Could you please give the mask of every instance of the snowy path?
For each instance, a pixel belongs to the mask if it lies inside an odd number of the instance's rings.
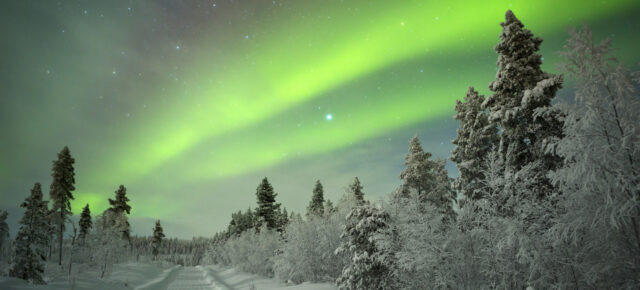
[[[200,267],[182,267],[174,277],[169,281],[166,290],[211,290],[213,289],[218,290],[235,290],[235,289],[224,283],[216,277],[209,275],[209,273]]]

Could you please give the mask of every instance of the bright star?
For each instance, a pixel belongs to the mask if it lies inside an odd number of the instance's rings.
[[[331,121],[333,117],[332,114],[327,114],[325,117],[326,119],[330,121],[330,119]]]

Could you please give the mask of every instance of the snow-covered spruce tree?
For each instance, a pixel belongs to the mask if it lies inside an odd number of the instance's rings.
[[[390,215],[380,208],[367,203],[352,209],[347,218],[347,223],[341,236],[345,240],[335,252],[339,255],[347,255],[351,256],[351,261],[343,270],[341,276],[336,280],[340,289],[356,290],[367,289],[397,289],[397,282],[394,275],[395,265],[394,253],[385,251],[379,246],[380,241],[385,239],[388,234]]]
[[[361,202],[364,202],[364,197],[363,188],[358,177],[355,177],[352,183],[348,186],[347,191],[355,197],[355,199]]]
[[[498,55],[498,69],[495,80],[490,83],[489,88],[493,93],[484,100],[483,107],[489,110],[489,121],[498,124],[501,130],[498,150],[507,170],[512,172],[516,172],[526,165],[534,161],[540,161],[538,174],[544,177],[549,171],[558,167],[561,163],[561,159],[551,152],[544,150],[545,145],[562,137],[562,117],[558,111],[550,110],[552,101],[557,91],[562,85],[562,76],[546,73],[541,70],[542,59],[538,51],[542,42],[541,38],[535,37],[517,18],[509,9],[506,14],[506,21],[500,24],[503,28],[500,36],[501,41],[494,48]],[[529,193],[541,198],[550,195],[553,189],[547,178],[541,178],[541,183],[536,186],[535,192]],[[547,111],[543,114],[533,114],[541,110]]]
[[[26,209],[24,214],[20,221],[20,228],[17,234],[15,241],[11,267],[9,273],[10,276],[31,281],[35,284],[45,284],[42,275],[44,271],[44,267],[43,263],[46,259],[45,253],[49,242],[48,227],[46,216],[48,210],[46,201],[43,201],[43,197],[40,183],[35,183],[30,195],[20,206]]]
[[[0,260],[4,260],[5,248],[6,250],[8,242],[9,236],[9,227],[6,221],[9,214],[5,211],[0,211]]]
[[[88,202],[85,207],[83,209],[78,223],[80,228],[78,237],[81,244],[84,245],[87,236],[93,225],[90,210]]]
[[[108,199],[109,203],[112,207],[107,210],[120,215],[121,213],[125,220],[125,224],[126,226],[122,232],[122,237],[129,242],[130,240],[130,225],[127,219],[125,214],[130,214],[131,207],[128,203],[130,199],[126,196],[127,192],[126,186],[125,188],[124,185],[120,185],[118,189],[115,192],[115,199]],[[105,221],[109,221],[107,218]],[[108,215],[111,216],[116,216],[114,215]]]
[[[484,178],[482,167],[488,153],[498,141],[498,131],[496,125],[489,122],[487,113],[482,107],[485,98],[476,91],[470,86],[465,97],[465,102],[456,101],[454,119],[460,122],[459,129],[457,129],[457,137],[452,142],[455,146],[451,154],[451,160],[455,163],[461,175],[455,180],[454,188],[460,192],[466,197],[472,199],[476,199],[481,198],[482,186]]]
[[[561,263],[574,266],[563,272],[565,278],[559,286],[579,288],[620,289],[638,288],[640,279],[640,96],[637,89],[640,84],[640,72],[632,73],[610,56],[612,49],[608,40],[595,44],[590,29],[586,27],[580,30],[569,30],[570,37],[561,55],[566,59],[561,68],[568,76],[576,81],[575,105],[560,106],[566,111],[565,136],[554,148],[565,160],[565,165],[551,176],[563,193],[562,203],[563,214],[558,217],[550,233],[558,251],[570,252]]]
[[[451,186],[451,180],[448,176],[445,166],[445,160],[430,160],[431,153],[423,151],[420,141],[416,135],[410,140],[409,152],[405,160],[406,169],[401,173],[400,177],[405,182],[395,196],[406,196],[408,192],[413,191],[417,194],[413,195],[417,203],[430,202],[435,206],[444,214],[447,219],[453,219],[455,214],[452,208],[452,203],[455,199],[455,193]]]
[[[266,177],[262,181],[257,188],[256,193],[258,206],[256,210],[256,214],[259,219],[258,222],[260,226],[265,222],[268,229],[277,229],[278,219],[277,212],[280,207],[280,204],[275,202],[275,198],[277,195]]]
[[[325,213],[324,206],[324,202],[323,187],[320,181],[321,180],[317,180],[313,191],[312,198],[307,209],[307,216],[315,215],[316,216],[321,216]]]
[[[63,236],[65,229],[65,224],[68,217],[72,215],[70,201],[74,199],[72,193],[75,189],[75,176],[73,164],[76,162],[71,155],[68,147],[66,145],[58,154],[58,159],[53,162],[52,173],[53,180],[50,186],[50,196],[52,203],[52,209],[56,214],[54,215],[58,240],[58,250],[59,258],[58,262],[60,266],[62,262],[62,254]]]
[[[160,223],[160,220],[157,220],[153,229],[152,246],[152,250],[153,260],[156,260],[159,253],[159,249],[165,236],[163,232],[163,229]]]

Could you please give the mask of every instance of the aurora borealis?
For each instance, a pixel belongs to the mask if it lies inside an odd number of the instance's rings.
[[[569,25],[589,24],[598,38],[611,37],[622,62],[636,64],[640,59],[639,20],[640,4],[636,1],[164,1],[7,1],[0,14],[2,36],[0,80],[0,208],[16,208],[35,181],[48,188],[52,159],[67,144],[76,160],[76,200],[71,204],[76,214],[87,201],[95,214],[102,211],[120,183],[127,186],[132,205],[133,232],[147,235],[153,219],[162,219],[168,236],[211,235],[225,227],[232,212],[255,205],[255,188],[263,176],[269,177],[284,206],[299,213],[306,207],[316,178],[324,183],[327,197],[335,201],[353,176],[360,176],[369,199],[385,195],[396,186],[410,136],[419,132],[426,150],[442,158],[448,157],[457,124],[451,118],[456,99],[462,99],[469,85],[486,95],[495,73],[496,54],[492,49],[497,42],[506,9],[511,9],[533,33],[545,39],[542,48],[546,71],[553,71]],[[570,95],[570,83],[560,94]]]

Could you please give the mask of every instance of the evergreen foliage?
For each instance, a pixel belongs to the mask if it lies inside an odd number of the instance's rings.
[[[127,192],[126,186],[125,188],[124,185],[120,185],[118,189],[115,192],[115,199],[109,199],[109,204],[112,206],[107,210],[117,214],[115,215],[109,215],[106,217],[113,216],[117,216],[122,215],[125,220],[125,227],[122,232],[122,236],[125,240],[130,241],[130,225],[127,219],[125,214],[130,214],[131,207],[128,203],[130,199],[126,196]]]
[[[357,200],[361,202],[364,202],[364,194],[362,190],[363,188],[358,177],[355,177],[353,181],[348,187],[347,191]]]
[[[323,215],[325,211],[324,206],[324,202],[323,187],[320,181],[321,180],[318,180],[314,188],[312,198],[307,209],[307,216],[315,215],[317,216],[321,216]]]
[[[89,204],[87,203],[85,207],[83,209],[78,223],[80,228],[78,237],[82,244],[84,244],[86,237],[93,226]]]
[[[48,210],[46,201],[43,201],[43,196],[40,183],[35,183],[30,195],[20,206],[26,209],[24,214],[20,221],[20,228],[16,236],[11,268],[9,272],[9,276],[31,281],[36,284],[44,284],[43,276],[44,268],[43,262],[46,260],[46,248],[49,242],[47,218],[46,215]]]
[[[380,240],[384,239],[387,232],[390,216],[384,210],[375,207],[369,204],[364,204],[353,209],[347,217],[348,221],[344,229],[341,237],[347,240],[336,249],[336,254],[343,254],[351,256],[351,263],[346,266],[343,270],[341,276],[337,279],[337,283],[340,289],[396,289],[397,285],[393,275],[394,271],[395,263],[392,252],[385,251],[380,245]]]
[[[159,250],[163,240],[165,237],[164,232],[163,234],[163,229],[160,223],[160,220],[157,220],[153,229],[152,244],[152,251],[153,259],[156,260],[158,253],[159,255]]]
[[[60,266],[62,262],[62,254],[63,236],[65,229],[65,223],[70,215],[72,215],[70,201],[74,199],[72,193],[75,189],[75,174],[73,165],[76,161],[71,155],[68,147],[66,145],[58,154],[58,159],[53,162],[52,173],[53,180],[50,186],[50,196],[52,203],[52,210],[57,213],[54,215],[57,228],[59,258],[58,262]]]
[[[258,218],[258,224],[262,225],[263,222],[266,223],[266,227],[269,229],[277,229],[279,219],[277,214],[281,204],[275,202],[275,198],[277,195],[266,177],[265,177],[259,185],[256,192],[258,207],[256,210],[256,214]]]
[[[0,258],[2,258],[2,254],[3,254],[7,244],[7,240],[9,239],[9,227],[6,221],[8,216],[8,212],[4,211],[0,211]]]
[[[487,113],[481,108],[485,98],[476,91],[470,86],[465,97],[465,102],[456,101],[454,119],[460,122],[459,129],[457,129],[457,137],[452,142],[455,146],[451,153],[451,160],[455,162],[460,173],[459,177],[454,184],[454,188],[463,194],[465,197],[475,199],[481,198],[482,187],[484,186],[484,179],[482,167],[487,155],[498,142],[498,131],[496,125],[489,122]]]

